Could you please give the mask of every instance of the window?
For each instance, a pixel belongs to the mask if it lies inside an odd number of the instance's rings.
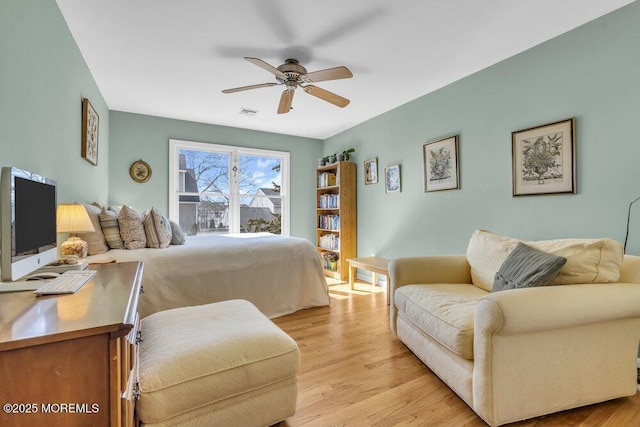
[[[192,235],[208,233],[241,233],[267,231],[277,234],[289,235],[289,153],[284,152],[175,140],[170,140],[170,149],[169,216],[179,224],[187,234]]]

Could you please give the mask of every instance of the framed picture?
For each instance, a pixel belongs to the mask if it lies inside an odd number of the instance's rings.
[[[447,138],[427,143],[423,147],[424,171],[424,191],[429,192],[454,189],[459,189],[458,145],[458,134]]]
[[[94,165],[97,165],[98,153],[98,143],[99,121],[99,117],[87,98],[83,98],[82,103],[82,145],[81,156]]]
[[[400,165],[396,164],[385,168],[385,193],[400,192],[401,190],[401,184]]]
[[[366,185],[370,184],[374,184],[378,182],[377,162],[377,158],[372,158],[364,161],[364,181]]]
[[[576,193],[576,157],[575,118],[518,131],[512,133],[513,187],[513,196]]]
[[[139,183],[147,182],[150,178],[152,174],[151,168],[149,164],[140,159],[140,160],[133,162],[130,168],[130,175],[133,180]]]

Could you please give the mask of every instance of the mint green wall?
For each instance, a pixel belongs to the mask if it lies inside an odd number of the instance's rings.
[[[60,201],[107,201],[145,207],[155,205],[167,210],[167,171],[169,138],[290,151],[292,171],[292,234],[314,239],[314,167],[319,156],[354,146],[357,150],[353,158],[358,164],[358,253],[392,256],[463,252],[472,230],[481,227],[512,236],[536,239],[573,236],[609,236],[623,241],[628,202],[640,194],[640,141],[635,126],[640,116],[640,49],[636,48],[640,35],[640,6],[637,2],[553,40],[382,115],[321,143],[315,140],[109,111],[54,0],[1,0],[0,13],[0,166],[14,165],[58,179]],[[578,194],[512,198],[510,132],[570,117],[577,118]],[[460,137],[461,190],[423,194],[422,143],[457,133]],[[95,167],[80,157],[81,98],[89,98],[100,117],[99,164]],[[380,177],[385,166],[399,162],[402,170],[403,193],[385,194],[383,182],[365,187],[362,180],[362,160],[378,156]],[[127,176],[130,163],[142,157],[152,165],[155,174],[147,184],[136,184]],[[640,253],[640,202],[634,206],[629,247],[630,253]]]
[[[109,112],[105,102],[93,79],[57,5],[54,0],[1,0],[0,5],[0,166],[15,166],[56,179],[58,183],[58,201],[106,201],[108,196],[109,150]],[[89,99],[100,118],[98,166],[94,166],[81,157],[81,101],[84,96]]]
[[[390,257],[430,254],[464,253],[469,237],[475,228],[485,228],[501,234],[528,239],[547,239],[565,237],[609,237],[624,241],[627,204],[640,194],[640,134],[637,129],[640,118],[640,3],[637,2],[532,49],[377,117],[325,141],[324,153],[329,154],[352,146],[356,148],[355,159],[358,163],[358,256],[377,254]],[[571,117],[577,119],[577,195],[511,197],[511,132]],[[453,134],[460,134],[461,190],[424,194],[422,144]],[[363,185],[362,161],[376,156],[379,162],[379,176],[383,178],[384,166],[401,163],[402,193],[385,194],[383,180],[374,185]],[[640,202],[634,206],[628,252],[640,254]]]
[[[322,141],[313,139],[289,136],[263,132],[170,119],[115,111],[110,112],[110,188],[109,199],[111,203],[131,205],[140,209],[148,209],[154,205],[163,212],[168,212],[168,187],[169,139],[176,139],[290,152],[291,182],[291,235],[306,238],[313,241],[315,237],[315,216],[314,212],[315,196],[315,168],[318,158],[322,156]],[[151,165],[153,173],[150,181],[140,184],[132,180],[129,175],[129,168],[132,163],[141,158]]]

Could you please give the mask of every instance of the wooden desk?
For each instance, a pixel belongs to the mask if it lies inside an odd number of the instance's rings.
[[[349,279],[350,289],[353,290],[356,276],[356,271],[358,268],[372,272],[372,285],[377,285],[377,274],[382,274],[386,277],[387,295],[387,304],[390,304],[389,286],[390,282],[388,271],[388,267],[390,260],[382,257],[371,256],[369,257],[351,258],[347,260],[349,264]]]
[[[0,294],[0,403],[4,406],[0,416],[0,426],[105,426],[116,427],[133,425],[133,402],[123,400],[123,394],[129,382],[135,359],[136,330],[138,321],[137,306],[143,267],[141,262],[89,266],[98,273],[75,294],[37,297],[30,291]]]

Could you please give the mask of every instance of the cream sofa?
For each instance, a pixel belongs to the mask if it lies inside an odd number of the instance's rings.
[[[437,256],[394,259],[390,264],[390,323],[392,331],[410,349],[484,420],[494,426],[616,398],[634,395],[636,391],[636,362],[640,337],[640,257],[624,255],[620,243],[607,239],[588,240],[576,239],[524,243],[539,250],[564,256],[568,261],[548,286],[492,292],[493,277],[519,240],[477,230],[471,238],[466,256]]]

